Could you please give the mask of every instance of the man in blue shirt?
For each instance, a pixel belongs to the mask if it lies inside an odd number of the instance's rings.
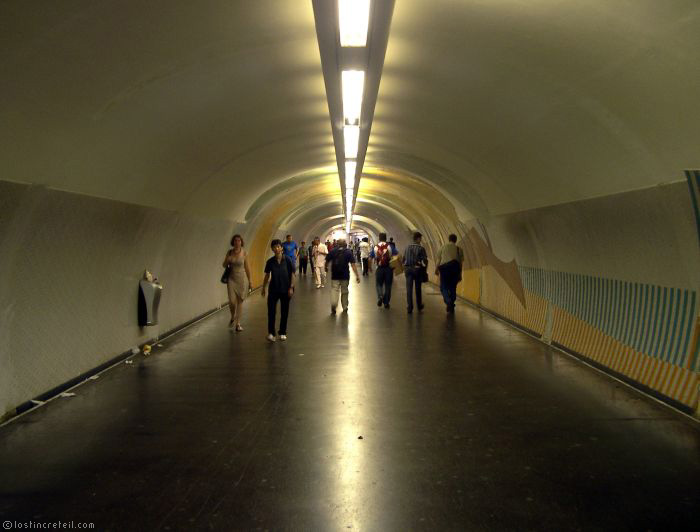
[[[288,234],[285,241],[281,244],[285,255],[291,260],[296,272],[297,258],[299,253],[297,243],[292,240],[292,236]]]
[[[392,255],[394,256],[398,254],[398,251],[395,243],[393,237],[390,237],[389,242],[388,242],[390,249],[391,247]]]

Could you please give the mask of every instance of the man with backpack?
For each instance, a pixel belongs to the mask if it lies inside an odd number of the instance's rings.
[[[390,265],[390,260],[392,256],[392,250],[386,240],[386,233],[379,233],[379,243],[374,247],[376,266],[376,272],[375,276],[377,295],[378,299],[377,304],[379,308],[383,304],[386,309],[390,308],[391,290],[393,279],[393,271]]]
[[[339,295],[342,303],[344,313],[348,312],[348,291],[350,277],[349,266],[351,266],[355,275],[357,283],[361,281],[356,266],[356,262],[353,252],[347,248],[347,242],[343,239],[339,239],[334,248],[326,257],[325,262],[325,266],[326,272],[330,264],[331,270],[331,314],[335,315]]]

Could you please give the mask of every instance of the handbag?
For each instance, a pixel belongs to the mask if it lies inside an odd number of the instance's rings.
[[[418,270],[418,279],[422,282],[424,283],[429,281],[429,279],[426,267],[419,267]]]
[[[400,275],[404,270],[402,262],[402,259],[400,255],[394,255],[390,260],[389,266],[392,268],[394,275]]]
[[[225,284],[227,284],[231,271],[231,266],[232,265],[228,264],[225,269],[221,277],[221,282]]]

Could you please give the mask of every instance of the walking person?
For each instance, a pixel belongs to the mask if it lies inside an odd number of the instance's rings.
[[[339,296],[340,296],[344,314],[348,312],[349,295],[349,283],[350,277],[349,266],[351,266],[356,278],[357,283],[360,283],[360,278],[356,266],[356,262],[353,252],[347,248],[347,242],[343,239],[339,239],[335,248],[326,257],[325,268],[327,272],[330,263],[331,271],[331,314],[335,315]]]
[[[398,253],[396,245],[394,242],[394,241],[393,237],[390,237],[388,243],[392,251],[392,255],[397,255]]]
[[[378,300],[377,305],[379,308],[383,304],[386,309],[390,308],[391,291],[393,280],[393,271],[390,265],[390,261],[392,254],[391,248],[387,242],[385,233],[380,233],[378,237],[380,242],[374,248],[376,264],[375,282]]]
[[[298,249],[299,267],[300,275],[306,276],[309,253],[307,248],[305,245],[305,241],[302,241],[299,250]]]
[[[285,242],[282,243],[283,250],[285,255],[290,258],[296,271],[297,264],[297,260],[299,253],[298,247],[296,243],[292,240],[292,236],[288,234],[286,237]]]
[[[238,332],[244,330],[240,324],[243,303],[251,289],[250,271],[247,259],[247,254],[243,248],[244,244],[241,234],[235,234],[230,241],[232,248],[227,252],[222,266],[226,268],[230,266],[231,270],[227,282],[227,287],[231,319],[228,327],[233,328]]]
[[[270,246],[275,255],[266,261],[265,270],[265,275],[262,288],[262,296],[265,297],[268,283],[270,288],[267,301],[268,311],[268,330],[267,341],[276,342],[275,331],[277,301],[280,301],[281,313],[279,332],[279,340],[284,341],[288,340],[286,335],[290,301],[293,295],[295,286],[295,270],[290,258],[284,254],[282,244],[279,239],[273,239]]]
[[[421,244],[422,234],[417,231],[413,233],[413,243],[406,248],[403,263],[405,269],[407,298],[407,311],[410,315],[413,310],[413,288],[415,284],[416,302],[419,311],[423,310],[421,284],[427,280],[427,269],[428,261],[425,249]]]
[[[369,276],[369,263],[370,247],[368,237],[364,237],[359,245],[359,252],[362,268],[362,276]]]
[[[457,284],[461,281],[461,275],[464,259],[464,254],[462,249],[456,245],[457,237],[455,234],[450,234],[447,242],[438,252],[436,260],[437,265],[434,273],[440,277],[440,288],[446,307],[447,313],[453,313],[455,308]]]
[[[328,253],[328,249],[326,245],[321,242],[319,236],[314,239],[315,244],[313,253],[316,288],[319,289],[325,287],[326,278],[325,267],[325,260]]]

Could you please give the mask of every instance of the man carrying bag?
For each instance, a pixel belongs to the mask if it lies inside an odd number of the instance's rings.
[[[456,245],[457,237],[455,234],[450,234],[448,238],[448,242],[440,249],[437,255],[437,266],[435,272],[440,278],[440,288],[446,307],[446,311],[450,313],[454,312],[456,297],[456,289],[457,285],[461,280],[461,273],[464,260],[463,250]]]

